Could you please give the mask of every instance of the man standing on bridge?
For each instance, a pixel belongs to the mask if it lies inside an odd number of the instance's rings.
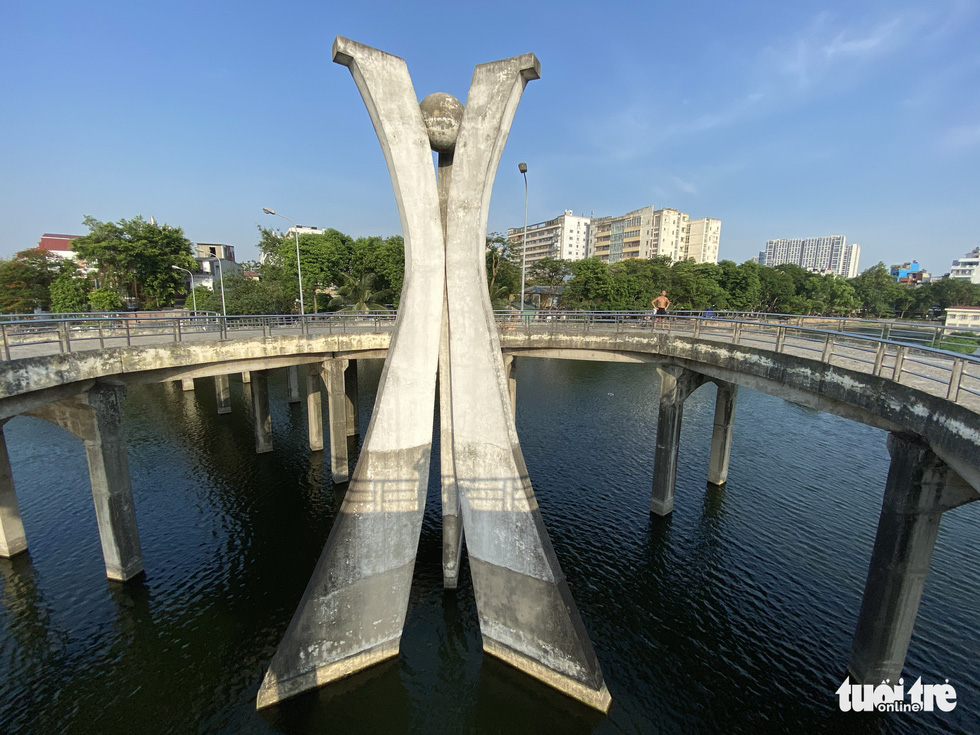
[[[667,296],[665,290],[662,290],[659,296],[652,300],[651,304],[655,309],[654,328],[661,321],[665,321],[668,308],[671,302]]]

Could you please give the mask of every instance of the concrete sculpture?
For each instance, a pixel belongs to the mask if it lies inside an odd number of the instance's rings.
[[[510,404],[509,390],[487,289],[483,263],[490,192],[509,129],[526,82],[539,77],[539,62],[530,54],[476,66],[465,107],[448,94],[433,94],[418,104],[405,60],[338,36],[333,47],[334,61],[348,67],[361,93],[385,155],[402,222],[406,253],[405,287],[372,418],[345,500],[307,589],[265,676],[256,701],[260,708],[362,669],[397,654],[406,613],[428,482],[437,373],[439,377],[444,529],[444,568],[447,587],[455,586],[464,530],[485,651],[593,707],[605,711],[611,702],[598,663],[548,538],[523,461]],[[430,150],[439,152],[437,179]]]

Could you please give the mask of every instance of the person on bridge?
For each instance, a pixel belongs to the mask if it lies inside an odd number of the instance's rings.
[[[667,311],[671,302],[667,296],[665,290],[662,290],[659,296],[652,300],[651,304],[655,309],[654,327],[656,327],[657,323],[665,320],[667,315]]]

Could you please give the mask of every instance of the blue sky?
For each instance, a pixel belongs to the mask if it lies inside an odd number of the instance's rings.
[[[755,255],[768,239],[843,234],[862,245],[861,268],[915,259],[936,275],[980,242],[980,0],[805,2],[501,2],[489,3],[325,2],[139,2],[15,0],[5,3],[0,45],[0,257],[35,245],[44,232],[84,234],[83,216],[112,221],[142,215],[183,228],[191,241],[232,243],[242,260],[256,256],[257,226],[286,224],[260,212],[265,205],[302,224],[336,228],[355,236],[399,234],[398,213],[380,148],[348,69],[331,62],[332,39],[338,34],[406,58],[418,97],[447,91],[464,101],[474,65],[531,51],[539,56],[543,75],[526,88],[496,177],[488,229],[499,232],[523,222],[524,186],[516,163],[528,162],[529,222],[550,219],[566,210],[610,216],[651,204],[722,219],[721,257],[741,262]]]

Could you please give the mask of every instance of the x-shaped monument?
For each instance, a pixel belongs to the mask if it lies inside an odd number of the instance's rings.
[[[588,705],[606,712],[611,700],[596,657],[548,537],[521,452],[485,276],[485,235],[492,185],[511,124],[526,83],[539,77],[540,64],[533,53],[476,66],[465,107],[448,94],[435,94],[418,103],[405,60],[339,36],[333,44],[333,60],[349,68],[369,112],[385,156],[401,218],[406,258],[404,287],[371,421],[347,493],[306,591],[269,666],[256,700],[259,708],[348,675],[397,654],[407,610],[428,485],[437,374],[440,394],[444,557],[458,561],[464,531],[484,650]],[[438,176],[433,165],[432,150],[439,151]]]

